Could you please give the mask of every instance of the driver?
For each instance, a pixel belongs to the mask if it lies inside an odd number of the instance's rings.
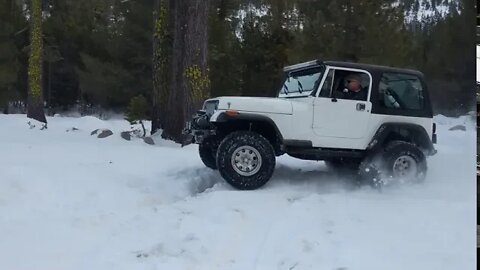
[[[347,75],[344,80],[344,88],[339,98],[343,99],[358,100],[366,101],[367,99],[367,90],[362,88],[361,83],[362,80],[360,75],[356,73],[352,73],[348,75]]]

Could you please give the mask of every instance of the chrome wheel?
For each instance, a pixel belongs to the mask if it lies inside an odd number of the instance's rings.
[[[399,157],[398,157],[393,164],[393,176],[397,178],[400,178],[406,180],[411,180],[415,178],[417,173],[417,163],[413,157],[407,155],[403,155]]]
[[[243,176],[251,176],[255,174],[260,170],[262,163],[262,158],[258,150],[250,146],[241,146],[236,149],[233,153],[231,159],[231,163],[234,170],[239,174]]]

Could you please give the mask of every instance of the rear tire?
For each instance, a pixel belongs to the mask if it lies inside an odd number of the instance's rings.
[[[252,190],[260,188],[269,181],[273,173],[275,166],[275,153],[274,149],[268,140],[264,137],[257,133],[249,131],[237,131],[226,136],[220,145],[217,151],[217,166],[221,175],[229,184],[238,189],[243,190]]]
[[[375,188],[380,188],[392,185],[409,183],[413,184],[422,182],[425,179],[427,171],[427,164],[425,155],[417,146],[411,143],[403,141],[391,141],[382,152],[376,154],[366,158],[361,164],[359,168],[359,180],[363,183],[367,183]]]

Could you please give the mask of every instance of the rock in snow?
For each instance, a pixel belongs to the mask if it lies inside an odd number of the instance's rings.
[[[92,131],[90,135],[93,135],[98,134],[97,137],[98,138],[105,138],[110,136],[114,134],[113,133],[111,130],[107,129],[97,129],[93,131]]]
[[[154,140],[150,137],[144,137],[143,139],[145,143],[150,144],[148,145],[153,145],[155,144]]]
[[[101,138],[105,138],[110,136],[114,134],[113,133],[111,130],[105,129],[106,130],[102,130],[102,132],[96,137]]]
[[[121,132],[121,137],[126,140],[129,141],[131,140],[131,132],[129,131],[125,131]]]
[[[463,125],[458,125],[454,126],[449,129],[450,131],[459,130],[466,131],[466,127]]]

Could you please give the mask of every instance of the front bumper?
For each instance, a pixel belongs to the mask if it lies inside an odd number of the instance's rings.
[[[200,144],[207,138],[216,135],[216,130],[214,125],[209,122],[209,116],[203,111],[199,111],[193,116],[192,121],[186,123],[186,125],[182,133],[186,136],[186,142],[191,143],[195,143]]]
[[[183,133],[186,137],[186,143],[195,143],[200,144],[207,138],[216,135],[216,131],[214,130],[201,130],[189,129],[185,129],[184,128]]]

